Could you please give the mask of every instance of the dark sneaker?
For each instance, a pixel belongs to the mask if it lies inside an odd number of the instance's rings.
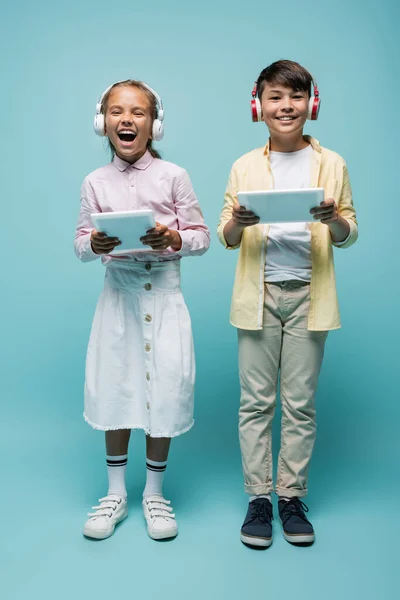
[[[247,514],[241,529],[241,541],[245,544],[260,547],[267,547],[271,545],[272,541],[272,530],[273,510],[271,502],[266,498],[257,498],[249,503]]]
[[[295,544],[309,544],[313,543],[315,538],[313,526],[307,518],[305,514],[308,510],[308,508],[299,498],[295,497],[288,500],[281,499],[278,503],[279,514],[282,524],[284,538],[289,542]]]

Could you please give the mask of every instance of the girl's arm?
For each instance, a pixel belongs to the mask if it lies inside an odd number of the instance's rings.
[[[76,255],[81,261],[86,262],[92,261],[97,259],[101,256],[94,252],[91,245],[91,234],[94,228],[91,218],[91,213],[102,212],[96,199],[93,188],[86,177],[81,188],[81,204],[74,242],[74,247]]]
[[[178,232],[181,239],[181,247],[178,253],[183,256],[192,255],[201,255],[205,253],[209,247],[210,243],[210,233],[209,228],[205,225],[202,212],[188,175],[186,171],[182,169],[182,173],[176,183],[174,193],[174,202],[178,223]]]

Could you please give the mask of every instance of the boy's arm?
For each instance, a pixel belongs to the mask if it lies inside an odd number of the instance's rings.
[[[234,164],[230,174],[224,200],[224,205],[221,213],[219,226],[217,230],[218,236],[222,244],[228,249],[235,249],[240,246],[244,229],[251,226],[258,224],[260,219],[252,211],[248,210],[244,207],[240,206],[237,200],[238,184],[238,179]]]
[[[227,186],[224,197],[224,204],[220,216],[220,221],[217,230],[218,237],[220,241],[226,249],[235,249],[240,246],[243,230],[243,228],[239,227],[233,222],[232,217],[233,209],[237,201],[238,182],[235,167],[233,166],[230,173]]]
[[[329,227],[332,243],[335,246],[343,248],[351,246],[356,240],[358,236],[358,229],[355,211],[352,200],[352,194],[346,165],[343,163],[343,176],[341,193],[337,205],[333,198],[328,198],[317,207],[311,210],[315,220],[317,220]]]
[[[358,237],[358,227],[355,210],[353,204],[351,187],[347,167],[345,163],[343,166],[343,182],[341,194],[338,205],[338,215],[347,222],[349,229],[347,238],[342,242],[336,242],[332,236],[332,244],[341,248],[346,248],[355,243]]]

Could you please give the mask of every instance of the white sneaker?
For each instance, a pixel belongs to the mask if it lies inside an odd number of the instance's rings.
[[[92,513],[88,513],[89,518],[85,523],[83,531],[84,536],[96,539],[104,539],[110,537],[114,532],[116,525],[128,516],[127,498],[121,496],[117,494],[110,494],[105,497],[99,499],[99,506],[91,507],[96,511]]]
[[[158,540],[175,537],[178,532],[178,527],[174,517],[175,517],[170,506],[170,501],[165,500],[161,495],[154,495],[143,498],[143,504],[142,502],[144,515],[147,525],[148,535],[153,539]]]

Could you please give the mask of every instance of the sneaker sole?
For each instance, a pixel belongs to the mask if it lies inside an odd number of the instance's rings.
[[[283,535],[286,541],[287,541],[292,544],[312,544],[315,540],[315,535],[313,534],[289,534],[284,531],[283,530]]]
[[[272,543],[272,537],[270,538],[265,538],[249,536],[242,533],[240,535],[241,542],[245,544],[250,546],[261,547],[269,547]]]
[[[83,535],[88,538],[100,540],[106,539],[112,536],[114,532],[117,525],[125,519],[128,515],[128,511],[126,511],[115,523],[111,529],[107,531],[93,531],[84,527]]]
[[[147,527],[147,532],[150,538],[156,540],[172,539],[176,537],[178,535],[178,531],[175,529],[168,530],[161,532],[154,532],[152,533]]]

